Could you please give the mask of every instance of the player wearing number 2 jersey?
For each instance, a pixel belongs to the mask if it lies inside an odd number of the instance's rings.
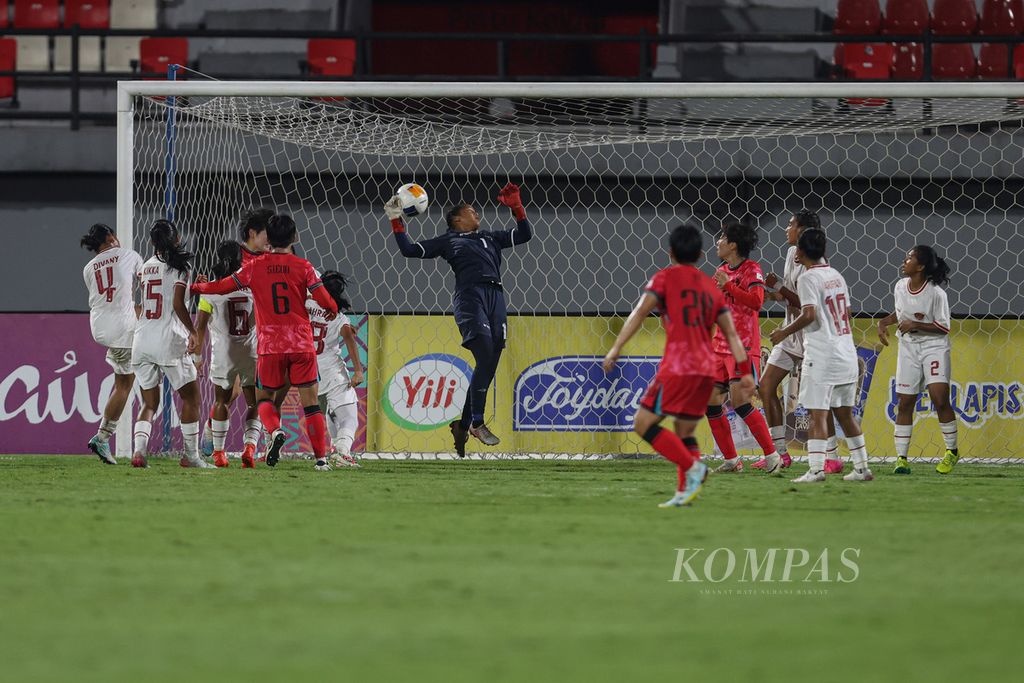
[[[305,306],[307,292],[326,310],[328,318],[333,319],[337,313],[337,305],[325,290],[312,265],[306,260],[289,253],[290,245],[296,241],[297,231],[293,218],[286,215],[276,215],[269,222],[267,236],[272,249],[268,254],[248,262],[232,276],[212,282],[198,282],[191,287],[198,294],[228,294],[247,287],[251,291],[255,306],[258,357],[257,362],[258,389],[257,398],[258,411],[264,427],[271,435],[266,456],[268,467],[276,465],[286,438],[280,424],[280,415],[273,401],[275,391],[289,383],[297,388],[304,407],[307,431],[317,460],[316,470],[330,470],[326,460],[326,424],[317,399],[317,370],[315,348],[309,319]]]
[[[669,237],[670,253],[674,265],[655,274],[602,363],[605,372],[612,372],[624,346],[640,328],[645,318],[655,309],[660,309],[667,337],[664,356],[634,418],[634,430],[659,453],[677,465],[678,479],[677,494],[660,507],[677,507],[690,504],[697,496],[709,470],[700,460],[699,447],[693,433],[713,391],[716,363],[711,345],[711,332],[716,323],[727,343],[740,376],[739,382],[747,391],[754,388],[750,361],[736,333],[722,292],[716,289],[714,282],[694,266],[703,253],[700,230],[685,224],[674,229]],[[666,415],[675,418],[675,434],[658,425]]]
[[[864,437],[853,412],[857,395],[858,357],[852,334],[849,315],[851,303],[848,287],[842,275],[824,261],[827,243],[825,233],[817,228],[803,231],[798,242],[797,257],[807,270],[799,279],[798,292],[802,308],[800,315],[793,322],[774,331],[771,336],[772,343],[779,344],[791,334],[804,330],[804,349],[799,400],[811,417],[807,446],[809,471],[793,481],[797,483],[824,482],[828,427],[828,416],[831,411],[842,427],[855,469],[843,479],[849,481],[868,481],[874,478],[868,468]]]
[[[137,317],[133,294],[137,273],[143,261],[142,257],[132,249],[121,247],[113,230],[104,224],[94,224],[81,240],[81,245],[97,255],[87,263],[82,273],[89,294],[90,326],[94,340],[106,348],[106,361],[114,370],[115,382],[96,434],[88,443],[88,447],[106,464],[116,464],[116,459],[109,447],[109,438],[115,431],[134,382],[134,376],[131,365],[131,348]]]

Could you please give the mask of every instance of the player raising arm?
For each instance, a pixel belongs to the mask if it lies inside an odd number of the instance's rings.
[[[656,273],[628,318],[603,363],[604,372],[612,372],[623,349],[653,310],[660,309],[667,337],[665,351],[655,378],[648,388],[634,419],[634,430],[662,456],[677,464],[678,480],[677,494],[659,507],[677,507],[687,505],[697,497],[709,469],[701,462],[699,446],[693,434],[713,392],[716,363],[711,344],[711,331],[716,322],[728,343],[739,374],[738,383],[747,391],[753,391],[754,385],[749,358],[736,333],[722,293],[711,279],[693,265],[703,256],[701,232],[693,226],[683,225],[674,229],[669,236],[669,252],[673,265]],[[675,433],[663,429],[659,424],[667,415],[674,418]]]
[[[939,474],[949,474],[958,461],[957,426],[955,413],[950,403],[951,349],[949,334],[951,316],[947,296],[942,287],[949,279],[950,268],[931,246],[917,245],[907,254],[902,267],[904,277],[894,287],[895,311],[878,322],[878,335],[882,344],[888,346],[888,326],[898,324],[899,347],[896,372],[897,414],[895,424],[896,474],[910,474],[907,456],[911,439],[915,406],[919,393],[926,389],[938,418],[946,449],[943,459],[935,468]]]
[[[297,228],[291,216],[277,215],[269,221],[267,236],[271,249],[270,253],[249,261],[231,276],[212,282],[196,282],[191,291],[201,294],[228,294],[249,287],[255,304],[258,355],[257,362],[258,391],[257,402],[259,416],[270,437],[266,454],[267,466],[276,466],[286,438],[274,400],[275,391],[289,383],[297,388],[304,408],[306,427],[316,459],[315,470],[330,470],[326,460],[326,424],[317,400],[317,364],[312,332],[305,304],[308,292],[327,313],[328,320],[337,315],[337,305],[325,290],[313,267],[308,261],[290,253],[290,245],[297,240]]]
[[[93,224],[79,244],[97,254],[83,268],[83,277],[89,294],[90,326],[94,340],[106,348],[106,361],[114,369],[114,386],[106,405],[97,432],[88,442],[88,446],[105,464],[116,464],[116,459],[109,446],[109,439],[115,431],[133,386],[134,376],[131,364],[131,349],[137,317],[133,294],[137,276],[143,262],[142,257],[132,249],[121,246],[113,230],[104,224]]]
[[[507,336],[506,319],[506,305],[501,278],[502,250],[530,241],[532,232],[520,195],[519,187],[509,182],[498,194],[498,202],[509,207],[516,221],[515,228],[499,231],[480,231],[480,216],[473,206],[463,201],[454,205],[446,215],[448,231],[443,235],[416,243],[407,235],[397,195],[385,205],[385,212],[390,220],[397,245],[402,255],[408,258],[430,259],[440,257],[448,263],[455,275],[455,290],[453,301],[455,320],[462,337],[462,345],[474,355],[475,365],[461,419],[450,424],[457,454],[464,458],[468,436],[472,435],[488,446],[496,445],[501,442],[484,424],[487,391],[494,377]]]
[[[214,387],[214,401],[210,418],[214,464],[218,467],[226,467],[230,464],[225,451],[225,443],[230,424],[230,408],[237,396],[235,388],[239,383],[247,405],[244,435],[244,448],[241,458],[243,468],[254,468],[254,455],[260,432],[255,395],[256,373],[256,341],[252,297],[246,289],[227,295],[206,295],[200,301],[196,324],[198,339],[196,353],[201,354],[208,328],[211,336],[211,352],[209,378]],[[213,272],[216,278],[228,277],[241,267],[244,247],[235,241],[229,240],[218,244]]]
[[[798,287],[802,307],[800,315],[791,323],[775,330],[770,336],[772,342],[777,345],[794,333],[804,330],[804,355],[801,369],[800,402],[810,413],[811,420],[807,445],[810,469],[793,483],[811,483],[824,481],[829,412],[831,411],[842,427],[855,469],[843,478],[847,481],[869,481],[874,478],[868,467],[864,436],[853,412],[856,401],[858,370],[858,358],[849,320],[850,296],[844,277],[824,261],[827,243],[825,233],[818,229],[807,229],[800,235],[796,256],[807,270],[800,277]]]
[[[141,390],[143,407],[136,419],[134,430],[134,448],[132,466],[146,467],[147,448],[152,428],[151,420],[159,404],[161,376],[165,377],[182,399],[180,422],[185,454],[180,461],[182,467],[213,468],[199,456],[199,394],[196,369],[191,354],[197,341],[194,327],[185,303],[185,295],[188,288],[192,255],[181,247],[179,233],[174,224],[165,220],[157,220],[149,232],[155,254],[141,266],[139,275],[143,296],[142,312],[137,324],[132,347],[132,364]]]

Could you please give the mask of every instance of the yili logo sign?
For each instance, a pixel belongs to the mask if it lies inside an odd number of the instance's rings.
[[[471,376],[471,369],[465,360],[449,354],[428,354],[411,359],[386,382],[381,400],[384,411],[391,421],[405,429],[419,431],[428,431],[444,426],[461,415]]]
[[[625,357],[620,359],[615,370],[606,376],[601,367],[603,356],[566,356],[546,359],[533,364],[523,371],[515,383],[514,394],[514,429],[518,431],[628,431],[632,429],[634,415],[644,392],[656,373],[660,357]]]

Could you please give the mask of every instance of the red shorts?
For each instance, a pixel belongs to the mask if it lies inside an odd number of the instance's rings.
[[[310,385],[318,381],[318,370],[315,352],[300,353],[275,354],[259,355],[257,361],[257,385],[262,389],[269,391],[277,390],[289,384],[298,387]]]
[[[715,379],[709,376],[693,375],[663,375],[659,373],[649,386],[640,404],[644,408],[658,415],[684,418],[697,420],[704,416],[713,390]]]
[[[729,384],[740,380],[742,376],[737,373],[736,362],[731,353],[725,354],[715,353],[715,360],[716,365],[714,378],[715,384],[727,388]],[[760,373],[761,357],[759,353],[756,354],[748,351],[748,356],[751,362],[751,370],[756,385],[759,381]]]

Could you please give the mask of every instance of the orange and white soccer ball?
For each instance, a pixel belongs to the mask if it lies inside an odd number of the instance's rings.
[[[429,198],[425,189],[417,183],[409,183],[400,187],[396,193],[399,199],[399,202],[405,216],[412,217],[422,214],[427,210],[429,202]]]

